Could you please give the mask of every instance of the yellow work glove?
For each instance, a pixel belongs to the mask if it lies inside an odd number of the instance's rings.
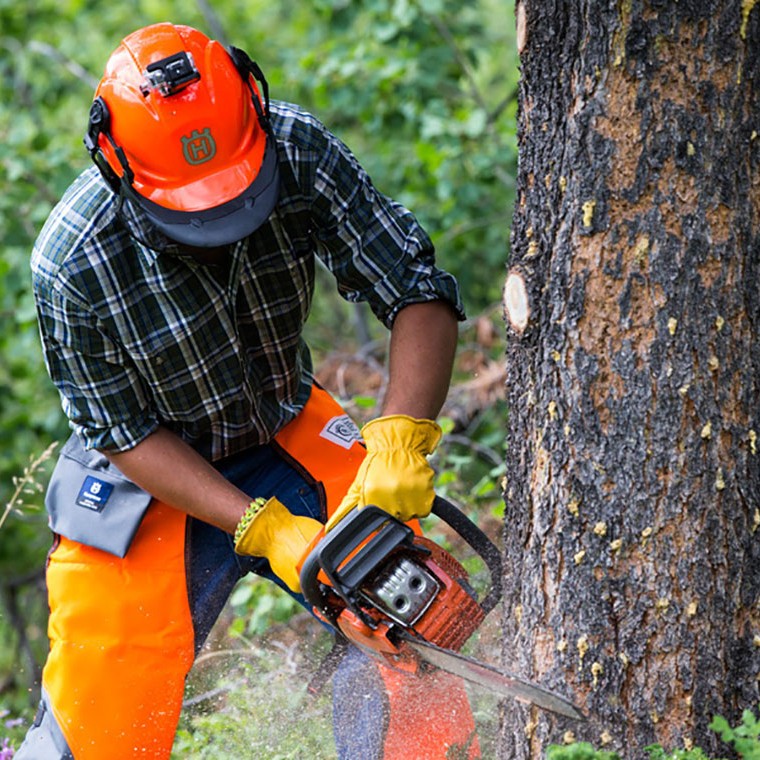
[[[374,505],[388,512],[404,522],[416,517],[425,517],[430,513],[435,495],[434,490],[434,473],[426,458],[434,451],[441,437],[441,429],[434,421],[425,419],[417,419],[404,415],[389,415],[372,420],[362,428],[362,435],[366,445],[367,453],[348,492],[335,512],[326,523],[325,530],[329,531],[353,508]]]
[[[272,497],[266,502],[262,499],[255,500],[243,516],[235,532],[235,550],[239,555],[264,557],[268,560],[273,571],[294,593],[300,593],[301,589],[297,567],[308,546],[323,527],[320,522],[312,518],[294,515],[276,498]]]

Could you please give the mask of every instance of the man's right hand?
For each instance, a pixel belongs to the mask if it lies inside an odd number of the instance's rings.
[[[324,526],[313,518],[293,515],[277,498],[273,497],[256,508],[254,501],[248,512],[249,520],[244,516],[235,535],[235,553],[246,556],[257,556],[267,558],[273,571],[294,593],[300,593],[301,589],[297,567],[300,563],[307,549]]]
[[[434,485],[434,472],[426,457],[433,452],[441,437],[441,429],[434,421],[427,419],[417,419],[406,415],[396,414],[379,417],[367,423],[362,429],[367,453],[347,494],[326,524],[326,532],[330,531],[351,511],[370,505],[379,507],[403,522],[425,517],[430,513],[435,496]]]

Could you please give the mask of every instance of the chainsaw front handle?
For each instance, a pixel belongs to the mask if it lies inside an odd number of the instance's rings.
[[[402,544],[411,545],[415,536],[412,529],[383,510],[375,506],[367,506],[348,513],[317,545],[304,561],[300,574],[302,594],[310,605],[330,622],[335,622],[329,603],[329,594],[318,577],[321,570],[328,578],[332,591],[338,595],[349,608],[358,612],[358,594],[361,584],[370,572],[380,565],[395,548]],[[355,552],[361,546],[363,551]]]
[[[445,522],[478,554],[485,564],[489,572],[490,578],[490,587],[484,598],[480,601],[480,605],[486,615],[498,604],[502,597],[502,564],[500,551],[478,526],[453,504],[442,497],[436,495],[431,512]]]

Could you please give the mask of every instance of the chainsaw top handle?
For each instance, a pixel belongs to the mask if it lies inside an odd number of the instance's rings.
[[[410,527],[374,505],[360,509],[355,509],[338,523],[306,558],[300,573],[302,593],[309,604],[330,622],[334,622],[334,611],[329,602],[329,595],[318,578],[320,570],[324,572],[333,590],[350,609],[360,613],[359,592],[364,579],[371,573],[398,547],[414,545],[415,534]],[[491,611],[501,599],[502,591],[501,575],[502,569],[499,550],[481,530],[455,506],[440,496],[435,496],[432,512],[450,526],[483,560],[490,572],[490,588],[480,604],[485,614]]]

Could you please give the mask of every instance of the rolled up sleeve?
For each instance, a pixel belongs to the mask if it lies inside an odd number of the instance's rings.
[[[380,193],[374,186],[369,176],[346,146],[325,130],[320,136],[319,157],[313,176],[312,216],[318,253],[336,278],[340,294],[349,301],[366,301],[376,316],[389,328],[400,309],[412,303],[443,299],[451,304],[460,320],[466,318],[456,280],[452,275],[436,266],[434,247],[428,235],[411,212],[401,204]]]

